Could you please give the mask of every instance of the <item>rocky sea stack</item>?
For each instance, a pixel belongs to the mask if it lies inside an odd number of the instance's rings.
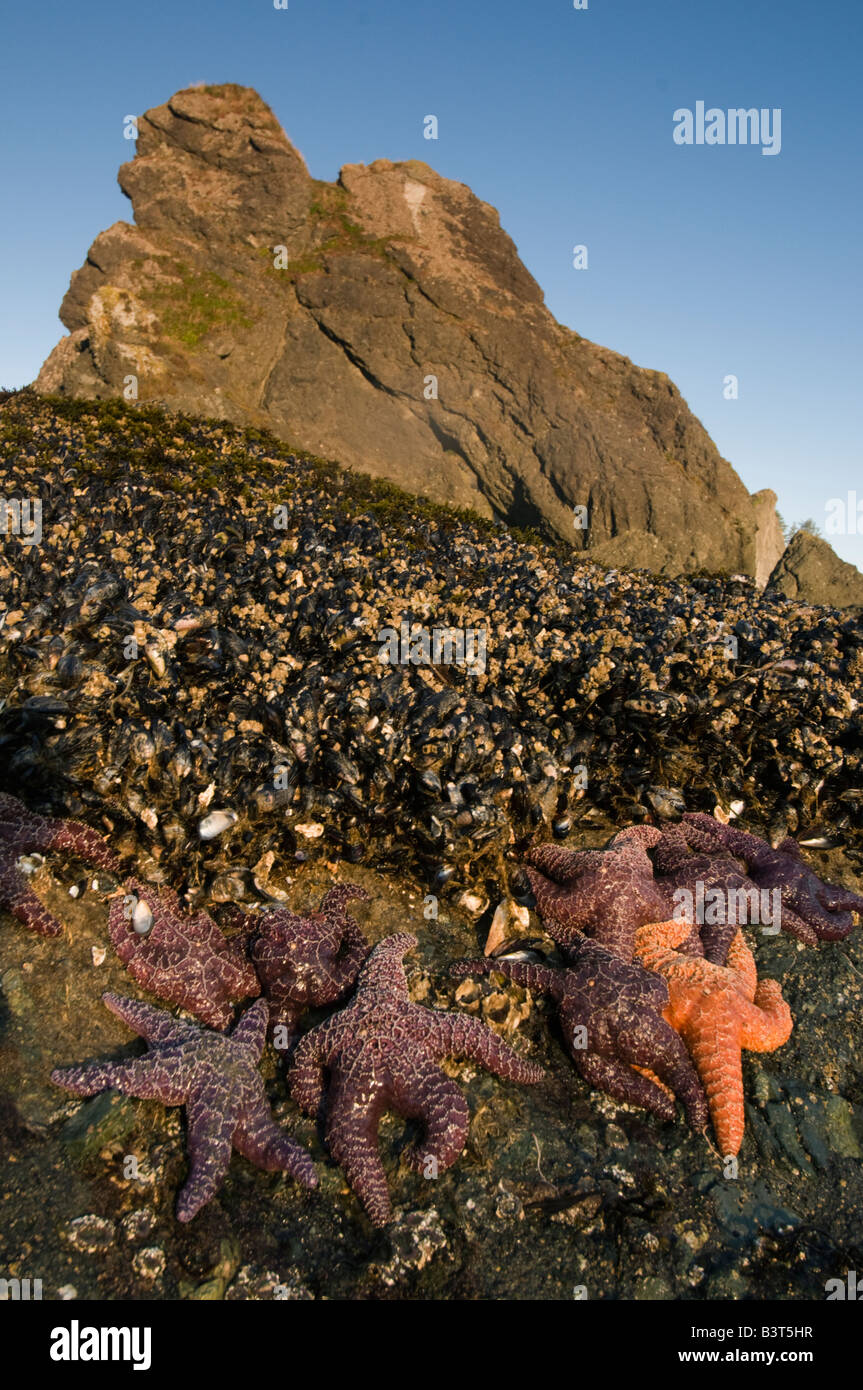
[[[62,303],[61,318],[69,331],[49,356],[35,384],[40,391],[95,398],[117,396],[134,377],[139,401],[161,401],[172,409],[267,428],[289,443],[421,494],[593,549],[599,562],[645,567],[669,575],[701,570],[747,573],[763,586],[784,548],[772,491],[750,495],[664,373],[637,368],[622,355],[587,341],[555,320],[491,205],[417,160],[344,166],[335,184],[313,179],[266,103],[250,88],[230,85],[184,89],[139,119],[136,156],[119,173],[120,186],[132,201],[136,223],[118,222],[98,236]],[[577,529],[575,508],[586,508],[587,527]]]

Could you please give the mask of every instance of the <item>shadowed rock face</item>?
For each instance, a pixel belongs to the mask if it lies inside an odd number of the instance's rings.
[[[853,565],[841,559],[825,539],[805,531],[798,531],[792,538],[769,578],[769,585],[791,598],[814,604],[838,608],[863,606],[863,574]]]
[[[250,89],[230,85],[185,90],[140,118],[136,157],[120,169],[119,183],[133,203],[135,226],[119,221],[97,238],[63,301],[60,318],[70,331],[44,362],[37,389],[99,398],[114,395],[135,375],[139,400],[160,400],[173,409],[266,427],[297,446],[435,498],[558,535],[579,549],[615,541],[630,563],[672,574],[703,567],[767,577],[783,548],[771,493],[752,498],[664,374],[642,369],[557,323],[492,207],[419,161],[345,166],[335,184],[313,180],[266,104]],[[575,529],[573,507],[588,506],[589,527]]]

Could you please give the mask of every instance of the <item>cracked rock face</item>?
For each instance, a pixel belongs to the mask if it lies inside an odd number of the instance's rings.
[[[170,408],[265,427],[297,446],[425,495],[555,534],[580,549],[622,544],[626,562],[671,574],[702,568],[768,575],[782,550],[773,504],[752,498],[664,374],[647,370],[557,324],[492,207],[419,161],[345,166],[335,184],[314,180],[266,104],[251,89],[230,85],[183,90],[140,118],[136,157],[120,169],[119,183],[132,202],[136,225],[119,222],[98,236],[62,303],[61,318],[69,332],[46,360],[35,384],[39,390],[100,398],[119,394],[135,376],[139,401],[158,400]],[[574,507],[588,507],[588,529],[574,526]]]
[[[797,531],[769,578],[769,585],[792,599],[839,608],[850,607],[863,607],[863,576],[855,566],[842,560],[825,539],[805,531]]]

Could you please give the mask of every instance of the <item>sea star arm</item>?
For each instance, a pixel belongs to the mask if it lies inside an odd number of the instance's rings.
[[[261,997],[256,1000],[241,1016],[233,1030],[231,1036],[233,1042],[246,1048],[256,1062],[260,1057],[264,1046],[269,1018],[269,1008],[266,1000]]]
[[[614,835],[609,842],[607,849],[612,850],[619,850],[622,846],[637,845],[646,850],[654,848],[660,844],[663,838],[663,832],[657,827],[646,825],[637,825],[625,828]]]
[[[359,980],[371,990],[387,992],[391,999],[409,1002],[410,997],[402,963],[405,954],[417,945],[417,937],[407,933],[397,933],[380,942],[363,966]]]
[[[553,844],[544,844],[531,848],[526,855],[527,862],[544,876],[563,886],[570,884],[587,870],[600,868],[603,862],[605,851],[592,849],[584,850],[572,850]]]
[[[333,967],[339,979],[344,981],[345,985],[352,983],[369,952],[369,946],[364,934],[358,925],[351,916],[345,915],[341,925],[341,953],[336,959]]]
[[[705,813],[685,813],[682,818],[682,829],[688,844],[694,849],[710,854],[723,849],[732,855],[752,863],[756,863],[767,846],[763,841],[745,831],[719,821]]]
[[[793,1022],[789,1006],[782,996],[780,982],[768,979],[759,982],[753,1003],[741,1010],[741,1043],[744,1048],[755,1051],[772,1051],[782,1046],[790,1038]]]
[[[692,930],[691,925],[682,921],[670,920],[666,922],[648,924],[636,930],[635,936],[636,950],[639,958],[647,969],[658,973],[658,967],[668,954],[687,940]]]
[[[727,967],[732,970],[738,975],[742,991],[750,1001],[754,998],[758,981],[754,957],[739,929],[735,934],[728,948]]]
[[[424,1019],[424,1023],[429,1022],[430,1034],[429,1049],[435,1057],[458,1056],[470,1058],[501,1077],[526,1083],[538,1082],[544,1075],[543,1069],[519,1055],[477,1019],[462,1013],[431,1013],[431,1020]],[[422,1011],[426,1015],[431,1011]]]
[[[560,944],[567,945],[576,939],[585,923],[583,914],[576,902],[572,887],[558,884],[533,868],[529,867],[525,870],[535,899],[538,912],[544,921],[554,923],[554,939]]]
[[[90,1097],[108,1088],[139,1099],[155,1099],[167,1104],[183,1104],[186,1092],[185,1086],[170,1075],[157,1059],[149,1054],[123,1063],[100,1063],[53,1070],[50,1079],[56,1084],[78,1095]]]
[[[354,900],[368,901],[370,896],[368,892],[358,884],[346,883],[336,883],[328,890],[321,903],[320,912],[327,916],[346,916],[344,910],[348,903]]]
[[[103,1004],[116,1016],[122,1019],[132,1030],[152,1043],[165,1042],[173,1039],[198,1038],[200,1030],[194,1025],[188,1024],[142,1001],[125,998],[109,992],[102,995]]]
[[[357,1101],[357,1078],[346,1071],[337,1071],[332,1078],[328,1095],[326,1140],[330,1153],[343,1170],[348,1182],[360,1198],[373,1224],[379,1226],[386,1224],[392,1213],[385,1172],[378,1149],[377,1135],[380,1118],[386,1106],[387,1097],[383,1085],[372,1077],[365,1078],[362,1104]]]
[[[787,904],[783,898],[780,909],[780,928],[796,938],[809,945],[817,945],[819,938],[818,932]],[[843,926],[839,931],[836,939],[841,939],[848,935],[851,928],[847,929]],[[824,939],[831,939],[829,929],[821,932]]]
[[[54,821],[38,818],[41,823],[32,832],[28,831],[28,838],[31,848],[43,851],[58,850],[73,854],[88,864],[93,864],[115,874],[121,873],[119,862],[98,833],[90,827],[80,822],[61,820]]]
[[[307,1187],[316,1187],[317,1179],[311,1158],[304,1148],[276,1125],[265,1097],[261,1094],[245,1107],[233,1138],[233,1144],[237,1151],[263,1169],[286,1171]]]
[[[671,823],[663,828],[660,840],[655,845],[654,866],[659,875],[669,875],[684,866],[687,860],[691,858],[691,852],[685,836],[680,826]]]
[[[826,910],[832,912],[840,912],[851,911],[863,915],[863,897],[852,890],[837,885],[825,884],[824,889],[820,895],[820,901]]]
[[[708,1107],[702,1086],[682,1039],[661,1017],[651,1019],[650,1014],[645,1014],[618,1030],[616,1041],[619,1056],[632,1066],[648,1069],[658,1077],[682,1103],[690,1124],[696,1131],[705,1131],[708,1120]]]
[[[686,1041],[708,1099],[710,1114],[719,1150],[723,1156],[736,1155],[742,1142],[745,1120],[743,1083],[739,1030],[717,1010],[712,1026],[687,1031]],[[743,1012],[753,1007],[741,999],[740,1005]]]
[[[66,850],[87,861],[115,872],[119,872],[118,862],[100,835],[88,825],[72,820],[52,819],[31,811],[21,802],[9,793],[0,793],[0,838],[16,849],[29,851]]]
[[[393,1104],[402,1115],[422,1120],[425,1134],[405,1153],[406,1161],[417,1171],[428,1172],[429,1159],[434,1160],[437,1170],[445,1169],[455,1162],[464,1147],[469,1125],[469,1108],[457,1084],[443,1073],[432,1061],[420,1056],[413,1056],[402,1060],[393,1089]]]
[[[762,887],[782,889],[782,928],[808,944],[816,944],[818,940],[842,940],[853,930],[852,912],[863,913],[863,898],[847,889],[826,883],[809,867],[796,841],[788,836],[775,848],[763,840],[746,832],[714,822],[710,816],[685,817],[687,838],[719,839],[734,854],[746,860],[751,877]]]
[[[180,1221],[189,1222],[218,1190],[228,1170],[232,1148],[232,1143],[238,1123],[239,1105],[227,1105],[227,1096],[214,1085],[204,1094],[191,1094],[186,1101],[188,1139],[187,1143],[190,1168],[187,1180],[179,1195],[177,1203],[177,1216]]]
[[[632,1104],[648,1110],[664,1120],[674,1119],[675,1107],[673,1099],[660,1085],[637,1072],[625,1064],[614,1059],[585,1051],[572,1054],[577,1069],[584,1079],[592,1088],[604,1091],[620,1102]]]
[[[61,934],[63,929],[62,924],[41,901],[31,886],[25,873],[16,866],[16,851],[0,849],[0,904],[25,926],[41,935],[54,936]]]
[[[289,1088],[293,1098],[303,1111],[310,1115],[316,1114],[321,1106],[325,1092],[324,1059],[326,1052],[320,1028],[316,1028],[305,1034],[293,1053],[291,1070],[288,1079]]]

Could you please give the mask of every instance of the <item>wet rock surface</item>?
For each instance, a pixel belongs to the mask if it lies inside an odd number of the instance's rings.
[[[0,1264],[21,1277],[42,1277],[47,1298],[71,1284],[79,1298],[606,1298],[823,1298],[825,1281],[859,1266],[863,1135],[860,1016],[863,1005],[862,936],[815,950],[749,933],[761,972],[781,979],[797,1024],[788,1044],[774,1056],[744,1058],[748,1126],[735,1175],[681,1118],[667,1125],[591,1091],[576,1077],[546,1003],[498,977],[482,981],[473,1007],[494,1027],[498,995],[508,999],[520,1050],[549,1069],[546,1082],[534,1088],[502,1084],[470,1064],[447,1064],[463,1086],[472,1114],[468,1143],[456,1165],[433,1181],[410,1171],[401,1159],[416,1127],[391,1115],[381,1125],[382,1149],[396,1215],[392,1226],[375,1232],[323,1146],[315,1125],[288,1099],[283,1060],[269,1047],[262,1064],[275,1116],[312,1150],[321,1182],[312,1194],[235,1156],[220,1194],[185,1228],[174,1219],[173,1206],[186,1169],[181,1111],[129,1100],[104,1095],[78,1104],[50,1086],[52,1066],[107,1055],[132,1055],[139,1046],[98,1001],[104,987],[136,993],[115,956],[97,969],[89,962],[89,945],[106,937],[106,909],[95,895],[70,904],[60,883],[51,883],[46,896],[68,924],[63,937],[39,942],[5,914],[0,925],[0,980],[3,1017],[0,1051],[5,1101],[0,1126]],[[477,932],[456,908],[431,923],[422,917],[422,889],[360,868],[355,877],[374,895],[362,922],[371,940],[410,927],[421,943],[406,963],[413,996],[431,1007],[461,1007],[445,970],[452,957],[477,946]],[[297,909],[316,899],[327,877],[324,865],[307,868],[291,893]],[[18,973],[29,979],[27,1008],[7,995],[7,980]]]

